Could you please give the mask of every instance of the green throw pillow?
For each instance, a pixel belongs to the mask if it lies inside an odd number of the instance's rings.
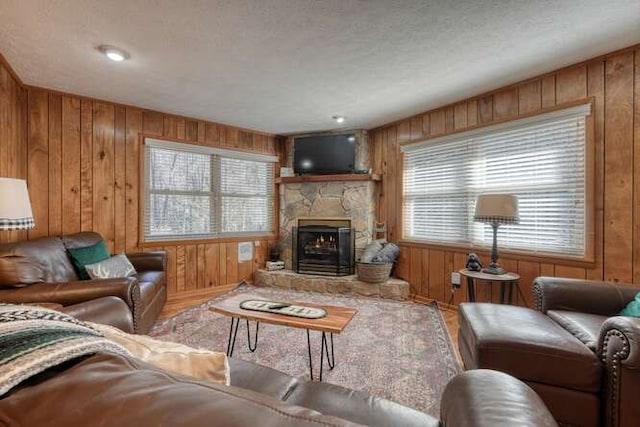
[[[622,316],[640,317],[640,293],[638,293],[632,301],[628,303],[624,309],[618,314]]]
[[[89,280],[90,277],[85,268],[86,265],[93,264],[110,258],[110,253],[104,241],[100,241],[92,246],[77,248],[73,248],[67,249],[77,274],[80,280]]]

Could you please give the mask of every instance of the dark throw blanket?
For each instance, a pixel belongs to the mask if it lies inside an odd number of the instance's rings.
[[[127,350],[115,343],[106,339],[103,335],[86,324],[64,313],[40,307],[23,305],[0,304],[0,397],[23,381],[52,367],[78,357],[103,352],[108,352],[129,355]]]

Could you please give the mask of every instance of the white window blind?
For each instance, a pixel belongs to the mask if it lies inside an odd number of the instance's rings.
[[[158,140],[147,138],[145,142],[145,192],[144,233],[146,241],[253,235],[273,232],[273,177],[275,157]]]
[[[586,159],[585,117],[590,114],[590,103],[529,118],[409,145],[402,148],[404,153],[403,234],[406,239],[448,244],[458,244],[490,247],[492,242],[491,226],[473,221],[476,196],[485,193],[508,193],[518,195],[519,201],[520,224],[500,226],[499,237],[499,248],[578,257],[585,257],[586,197],[585,163]]]

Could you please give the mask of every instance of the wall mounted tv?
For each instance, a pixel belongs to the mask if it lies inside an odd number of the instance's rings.
[[[294,172],[299,175],[306,174],[349,174],[354,173],[355,159],[355,144],[356,138],[354,134],[328,134],[326,135],[318,135],[298,137],[294,137]]]

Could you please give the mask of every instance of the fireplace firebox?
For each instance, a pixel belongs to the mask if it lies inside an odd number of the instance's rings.
[[[355,247],[354,232],[352,228],[347,227],[320,225],[306,225],[294,227],[293,256],[293,267],[297,273],[337,276],[342,276],[354,274],[354,257]]]

